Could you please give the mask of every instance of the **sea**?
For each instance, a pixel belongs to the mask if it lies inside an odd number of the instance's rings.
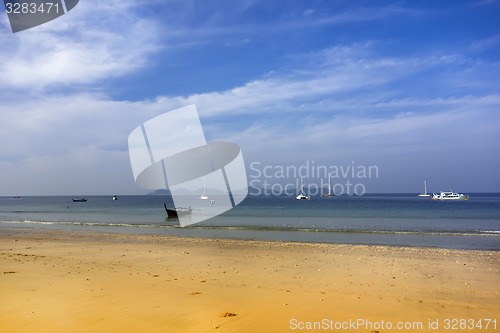
[[[467,201],[435,201],[412,194],[367,194],[360,196],[311,197],[311,200],[298,200],[289,196],[278,196],[250,195],[236,207],[220,215],[196,224],[180,228],[178,221],[167,218],[162,203],[172,200],[168,196],[156,195],[120,195],[117,200],[112,200],[112,196],[87,196],[87,202],[73,202],[71,196],[46,196],[0,197],[0,227],[84,231],[96,231],[127,234],[148,234],[185,237],[327,243],[427,247],[500,251],[500,193],[472,193]]]

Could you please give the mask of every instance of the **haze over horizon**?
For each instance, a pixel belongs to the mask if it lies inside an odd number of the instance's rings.
[[[134,182],[129,159],[127,139],[132,130],[148,119],[183,106],[196,104],[208,141],[219,140],[237,143],[242,150],[250,183],[264,167],[298,167],[313,162],[317,166],[377,166],[377,177],[358,178],[366,187],[366,193],[417,193],[423,191],[423,181],[427,180],[431,191],[450,190],[467,193],[482,192],[500,192],[500,27],[498,23],[500,0],[441,1],[266,1],[258,0],[206,2],[191,0],[155,1],[85,0],[66,15],[35,28],[12,34],[4,9],[0,13],[0,139],[0,196],[144,194],[152,191],[139,188]],[[273,177],[276,183],[286,183],[290,178]]]

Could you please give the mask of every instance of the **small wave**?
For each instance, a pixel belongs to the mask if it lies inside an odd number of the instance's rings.
[[[141,228],[150,228],[167,227],[171,227],[174,225],[168,224],[143,224],[121,223],[116,223],[94,222],[68,221],[40,221],[32,220],[16,221],[4,220],[0,222],[0,223],[19,224],[49,225],[72,226],[80,226],[103,227],[118,227]]]
[[[64,226],[99,227],[104,229],[109,228],[175,228],[201,230],[217,230],[240,231],[285,232],[322,233],[366,234],[390,235],[441,236],[481,236],[500,237],[500,231],[496,230],[476,230],[472,231],[454,230],[384,230],[362,229],[343,229],[308,227],[283,226],[229,225],[193,225],[186,227],[180,227],[179,225],[171,223],[121,223],[107,222],[77,221],[48,221],[26,220],[20,221],[2,220],[0,223],[17,224],[45,225]]]
[[[289,227],[267,226],[214,226],[193,225],[183,228],[188,229],[231,230],[263,231],[282,232],[299,232],[322,233],[334,233],[357,234],[361,234],[410,235],[453,236],[500,236],[500,231],[485,231],[481,230],[469,231],[447,231],[425,230],[380,230],[358,229],[341,229],[319,228]]]
[[[497,235],[496,234],[500,235],[500,230],[477,230],[477,232],[488,234],[493,234]]]

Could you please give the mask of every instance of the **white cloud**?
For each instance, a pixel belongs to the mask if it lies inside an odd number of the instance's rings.
[[[2,49],[0,53],[0,88],[9,90],[18,88],[33,90],[42,90],[48,87],[77,84],[90,84],[100,80],[124,75],[146,65],[146,56],[157,50],[156,22],[143,19],[134,14],[135,8],[132,2],[121,6],[117,0],[113,3],[88,0],[82,1],[71,11],[55,20],[32,29],[13,34],[6,28],[0,34]]]
[[[278,120],[270,120],[266,117],[256,120],[252,126],[241,132],[234,131],[222,139],[243,143],[253,154],[263,151],[273,151],[266,157],[278,160],[284,156],[294,156],[298,161],[305,156],[316,159],[325,157],[330,150],[334,157],[348,159],[354,157],[397,154],[404,154],[415,153],[419,155],[436,153],[446,155],[466,154],[482,146],[492,148],[500,141],[500,116],[498,112],[500,102],[484,107],[479,97],[475,103],[471,97],[466,107],[451,105],[445,106],[438,104],[441,108],[441,112],[425,113],[396,113],[389,116],[379,117],[368,114],[352,115],[348,114],[336,115],[332,113],[327,117],[316,115],[302,117],[295,115],[282,125]],[[290,126],[295,121],[296,127]],[[430,100],[426,105],[432,105]]]
[[[415,57],[399,58],[375,56],[370,48],[377,43],[370,42],[345,46],[340,46],[301,56],[304,64],[287,72],[270,73],[262,78],[228,90],[181,96],[159,96],[158,101],[172,109],[183,105],[194,104],[198,105],[204,116],[212,116],[254,114],[273,112],[287,112],[338,111],[352,109],[389,107],[395,103],[403,103],[405,107],[413,104],[430,103],[434,105],[441,103],[460,103],[463,97],[450,97],[421,100],[414,98],[394,99],[390,96],[401,94],[401,88],[388,86],[398,80],[411,78],[414,74],[435,69],[449,65],[466,65],[469,61],[458,55],[439,55],[419,58]],[[358,91],[365,91],[362,98],[353,99],[345,96]],[[374,96],[370,102],[370,95]],[[474,66],[473,61],[470,66]]]
[[[145,120],[169,109],[162,109],[160,104],[152,102],[137,102],[115,101],[93,95],[68,95],[63,97],[59,96],[32,99],[18,103],[0,105],[0,123],[5,124],[0,134],[0,141],[13,143],[0,146],[0,157],[28,157],[33,155],[61,153],[75,148],[93,146],[98,149],[108,149],[113,150],[118,146],[123,151],[126,147],[126,138],[132,129]]]
[[[471,45],[471,50],[477,52],[482,52],[490,49],[496,46],[500,41],[500,35],[497,34],[490,37],[474,41]]]

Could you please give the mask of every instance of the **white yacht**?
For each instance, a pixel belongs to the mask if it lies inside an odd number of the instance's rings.
[[[427,185],[425,180],[424,182],[424,193],[422,193],[418,194],[418,197],[428,197],[432,196],[427,192]]]
[[[433,200],[467,200],[470,198],[469,195],[458,193],[457,193],[450,191],[442,191],[438,194],[434,193],[433,194],[431,198]]]
[[[207,200],[209,198],[207,194],[206,193],[206,178],[204,178],[204,188],[203,193],[200,197],[201,200]]]
[[[328,192],[322,194],[323,197],[332,197],[336,195],[332,192],[331,187],[331,177],[329,174],[328,181]]]
[[[302,179],[301,177],[301,190],[300,192],[296,197],[297,200],[309,200],[309,196],[305,195],[303,190],[303,186]]]

